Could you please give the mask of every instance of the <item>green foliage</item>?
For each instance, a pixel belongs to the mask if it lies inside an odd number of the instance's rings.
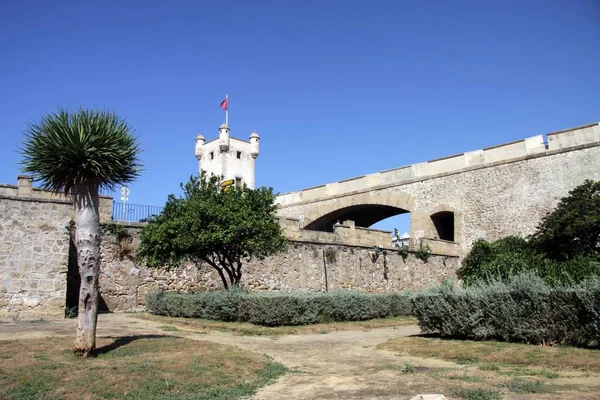
[[[557,285],[580,282],[592,276],[600,276],[600,262],[596,256],[589,254],[574,255],[568,260],[554,260],[537,251],[531,243],[522,238],[510,236],[491,242],[481,239],[477,240],[469,253],[462,262],[462,266],[458,271],[458,275],[465,285],[470,285],[481,280],[485,281],[504,280],[523,272],[528,271],[534,272],[551,285]]]
[[[482,340],[489,339],[545,344],[562,343],[586,346],[592,346],[600,344],[600,279],[590,279],[579,283],[552,287],[530,271],[509,278],[505,281],[497,280],[485,282],[479,281],[462,288],[451,282],[446,282],[442,285],[429,291],[420,293],[413,298],[413,311],[424,333],[437,333],[445,337]]]
[[[428,245],[423,246],[425,247],[420,247],[415,253],[415,257],[421,260],[426,264],[432,252],[431,249]]]
[[[534,233],[527,239],[511,236],[490,242],[480,239],[474,243],[471,250],[462,262],[462,266],[458,273],[460,278],[468,285],[478,280],[500,279],[505,280],[524,271],[534,271],[548,283],[555,285],[581,281],[591,276],[600,276],[600,182],[588,181],[569,192],[568,196],[562,199],[555,210],[544,217]]]
[[[132,135],[131,129],[125,121],[114,114],[110,112],[81,109],[73,114],[61,109],[56,113],[44,116],[38,124],[30,123],[25,133],[25,139],[21,152],[23,156],[23,170],[33,174],[42,181],[42,187],[56,191],[68,192],[80,185],[92,184],[99,188],[111,188],[116,185],[129,182],[139,175],[141,165],[138,160],[138,156],[141,151],[137,142],[137,138]]]
[[[600,257],[600,182],[587,180],[583,184],[570,191],[568,196],[562,199],[554,211],[543,218],[536,231],[531,237],[531,241],[535,247],[552,259],[561,260],[567,260],[572,258],[576,255],[585,255],[590,254]]]
[[[109,222],[107,223],[100,223],[100,229],[102,234],[107,233],[115,238],[119,241],[131,238],[131,234],[127,231],[123,225]]]
[[[405,260],[407,259],[409,254],[409,250],[408,246],[402,245],[398,250],[398,254],[402,257],[403,261],[407,261]]]
[[[479,279],[506,279],[523,271],[532,269],[534,264],[534,255],[530,246],[526,240],[522,238],[514,236],[510,236],[491,242],[481,239],[477,240],[473,245],[471,250],[462,262],[462,267],[458,272],[459,277],[467,284],[471,284]]]
[[[407,361],[406,363],[405,361],[403,368],[402,366],[401,372],[407,374],[412,373],[416,373],[417,371],[417,369],[412,362],[413,361]]]
[[[148,295],[146,302],[148,310],[155,314],[177,317],[191,317],[229,321],[249,322],[259,325],[271,326],[292,325],[304,325],[322,322],[343,321],[356,321],[393,316],[406,316],[411,314],[411,306],[410,295],[406,293],[380,294],[368,294],[351,291],[334,291],[326,293],[282,293],[278,292],[256,293],[246,293],[240,290],[208,292],[189,294],[164,293],[160,292]]]
[[[285,249],[286,241],[281,228],[275,217],[276,208],[275,199],[271,188],[261,188],[254,190],[245,187],[232,187],[222,191],[219,182],[219,178],[213,175],[209,178],[203,171],[199,177],[191,177],[187,183],[181,185],[183,196],[179,198],[170,195],[161,214],[152,218],[142,230],[140,236],[141,241],[137,256],[147,261],[149,267],[177,267],[183,261],[191,261],[198,264],[204,262],[217,270],[226,289],[238,285],[242,274],[243,260],[250,257],[262,258]]]
[[[544,382],[536,380],[533,381],[529,380],[516,379],[516,378],[507,384],[508,387],[511,392],[520,393],[533,393],[537,394],[544,393],[549,393],[553,391],[553,388],[545,384]]]

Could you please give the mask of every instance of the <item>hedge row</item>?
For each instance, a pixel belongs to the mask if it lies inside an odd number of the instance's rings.
[[[149,311],[155,314],[177,317],[191,317],[227,321],[237,321],[269,326],[312,324],[322,322],[366,320],[391,316],[404,316],[411,315],[411,302],[409,293],[377,294],[369,294],[351,291],[336,291],[325,293],[283,293],[279,292],[249,293],[237,290],[230,291],[206,292],[188,294],[181,294],[159,292],[147,295],[146,304]]]
[[[551,287],[535,274],[526,273],[510,278],[507,282],[476,283],[471,286],[461,288],[450,282],[430,291],[417,294],[412,300],[414,314],[418,320],[423,333],[436,333],[447,337],[482,340],[489,339],[547,344],[560,343],[588,346],[600,345],[600,280],[596,278],[568,286]]]

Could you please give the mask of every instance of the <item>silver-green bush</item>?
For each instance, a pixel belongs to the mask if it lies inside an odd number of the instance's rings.
[[[228,321],[240,321],[269,326],[292,325],[303,325],[321,322],[340,321],[355,321],[394,316],[404,316],[411,315],[411,302],[409,293],[378,294],[368,294],[355,291],[334,291],[326,293],[289,292],[246,293],[240,290],[207,292],[188,294],[166,293],[160,292],[147,295],[146,304],[149,311],[155,314],[179,317],[192,317]]]
[[[494,339],[532,343],[563,343],[587,346],[600,344],[600,280],[596,278],[587,280],[577,284],[551,287],[534,273],[525,273],[510,278],[506,282],[494,281],[487,283],[479,282],[467,287],[458,287],[455,283],[447,282],[435,289],[417,294],[413,299],[413,310],[423,333],[436,333],[446,337],[477,339],[477,340]]]

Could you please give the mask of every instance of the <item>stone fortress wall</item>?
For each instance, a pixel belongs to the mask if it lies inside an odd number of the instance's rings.
[[[242,285],[251,290],[331,290],[337,288],[351,288],[374,292],[421,289],[437,284],[447,277],[455,277],[460,258],[478,237],[492,239],[511,234],[528,234],[568,191],[588,179],[600,180],[600,126],[595,124],[548,135],[548,145],[539,137],[436,161],[380,173],[377,179],[370,176],[277,197],[281,204],[279,219],[290,242],[287,252],[262,260],[251,261],[245,267]],[[30,177],[19,177],[18,185],[0,185],[0,318],[24,318],[64,316],[70,246],[68,229],[72,216],[72,206],[69,197],[33,188]],[[126,226],[132,236],[131,243],[123,243],[105,235],[102,240],[101,290],[104,303],[111,310],[125,310],[142,306],[147,292],[158,290],[213,290],[222,287],[218,275],[208,266],[183,265],[174,271],[152,270],[132,259],[140,226],[135,224]],[[399,207],[411,212],[411,236],[432,249],[432,255],[426,263],[412,255],[405,260],[390,248],[390,233],[362,228],[343,218],[331,233],[305,230],[296,217],[301,214],[316,218],[322,213],[357,204],[383,204]],[[446,210],[454,211],[456,240],[452,242],[441,240],[432,233],[430,214]],[[101,197],[101,221],[111,221],[112,198]],[[457,168],[442,171],[437,162]],[[377,184],[352,186],[374,180]]]
[[[412,248],[419,247],[425,242],[433,244],[441,254],[465,256],[476,238],[496,239],[508,235],[527,235],[532,233],[543,216],[555,207],[559,199],[567,195],[568,191],[581,184],[586,179],[600,180],[600,125],[597,123],[549,134],[547,145],[542,134],[511,143],[341,181],[278,196],[280,218],[296,219],[301,215],[312,222],[343,209],[365,205],[385,205],[400,208],[411,213],[410,234]],[[454,243],[441,242],[431,217],[440,212],[452,212],[454,219]]]
[[[72,202],[67,196],[32,187],[32,178],[28,176],[19,176],[17,185],[0,185],[0,318],[18,315],[23,318],[32,318],[51,315],[62,316],[65,304],[70,241],[69,228],[73,212]],[[111,220],[113,198],[102,196],[100,200],[101,221]]]
[[[340,289],[351,289],[379,293],[406,290],[417,290],[437,285],[447,278],[454,278],[459,265],[456,257],[432,255],[425,262],[411,254],[404,260],[397,252],[365,246],[312,242],[298,241],[291,239],[287,251],[261,260],[253,260],[244,264],[241,285],[251,291],[288,290],[322,291]],[[217,290],[222,288],[221,280],[213,268],[206,264],[196,265],[187,262],[175,270],[153,269],[146,268],[129,256],[138,244],[139,226],[127,225],[127,230],[131,233],[132,241],[123,248],[115,238],[108,235],[103,236],[101,252],[102,268],[100,279],[101,298],[110,310],[128,310],[143,307],[146,294],[157,290],[186,292],[195,291]]]

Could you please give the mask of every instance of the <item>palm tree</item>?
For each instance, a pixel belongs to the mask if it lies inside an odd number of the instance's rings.
[[[138,156],[141,151],[131,129],[125,121],[113,113],[108,112],[82,109],[71,113],[62,109],[57,112],[44,116],[38,124],[28,124],[21,150],[23,171],[33,174],[37,180],[41,180],[43,188],[72,195],[74,207],[74,235],[77,254],[77,260],[81,281],[75,344],[75,354],[86,357],[94,352],[95,346],[98,304],[99,250],[100,245],[99,198],[99,190],[129,182],[139,175],[141,168]]]

